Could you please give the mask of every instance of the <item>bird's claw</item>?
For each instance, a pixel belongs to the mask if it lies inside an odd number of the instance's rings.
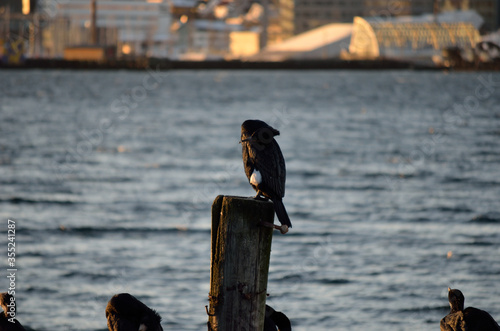
[[[253,199],[261,201],[266,201],[270,200],[268,198],[264,196],[259,193],[256,193],[258,194],[254,196]]]

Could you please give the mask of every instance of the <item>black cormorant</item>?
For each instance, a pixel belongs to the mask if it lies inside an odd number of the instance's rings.
[[[290,321],[286,315],[281,312],[277,312],[270,306],[266,305],[265,318],[264,331],[291,331],[291,325]]]
[[[17,312],[16,309],[16,305],[15,298],[6,292],[0,294],[0,304],[3,310],[0,315],[0,331],[26,331],[25,329],[19,322],[15,317]]]
[[[161,317],[157,312],[151,309],[133,296],[127,293],[121,293],[113,296],[108,303],[106,309],[106,317],[109,331],[163,331],[161,324]]]
[[[288,228],[292,226],[289,218],[282,201],[285,193],[286,168],[284,158],[279,146],[273,136],[280,135],[279,131],[273,128],[264,122],[259,120],[246,120],[241,127],[241,135],[242,153],[245,172],[250,184],[257,192],[256,198],[264,197],[272,200],[276,214],[282,226],[279,228],[282,233],[288,232]]]
[[[485,311],[471,307],[464,309],[464,304],[465,298],[461,291],[457,289],[452,289],[448,288],[448,296],[450,307],[450,313],[441,320],[440,325],[440,331],[500,331],[500,327],[492,317],[490,314]]]

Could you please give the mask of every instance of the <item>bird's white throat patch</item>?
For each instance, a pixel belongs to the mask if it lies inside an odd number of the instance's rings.
[[[258,186],[262,181],[262,177],[260,172],[256,169],[255,169],[252,174],[250,178],[250,184],[255,185],[253,186]]]

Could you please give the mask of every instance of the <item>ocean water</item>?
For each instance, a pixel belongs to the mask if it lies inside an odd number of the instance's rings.
[[[0,203],[1,291],[7,290],[7,219],[15,220],[17,316],[21,323],[36,330],[106,330],[105,305],[114,293],[129,292],[162,314],[164,330],[206,330],[210,263],[210,207],[217,194],[254,196],[243,171],[239,141],[241,122],[252,117],[264,120],[282,132],[277,138],[287,163],[287,184],[284,202],[294,226],[287,235],[274,235],[268,289],[268,304],[289,316],[294,330],[439,330],[439,320],[448,313],[447,286],[462,289],[468,305],[487,310],[500,321],[500,104],[500,73],[483,72],[453,73],[430,71],[114,71],[0,70]]]

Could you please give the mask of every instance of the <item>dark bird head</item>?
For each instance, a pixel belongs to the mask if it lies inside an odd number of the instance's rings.
[[[163,331],[161,324],[161,317],[156,311],[150,308],[133,296],[127,293],[121,293],[113,296],[108,303],[106,310],[106,317],[108,321],[108,329],[111,331]]]
[[[0,293],[0,304],[3,310],[3,312],[0,312],[1,314],[5,314],[7,317],[7,312],[9,311],[9,307],[6,305],[9,305],[11,302],[13,297],[9,294],[6,292],[2,292],[4,293]],[[16,307],[15,305],[14,308]]]
[[[280,134],[280,132],[262,121],[258,120],[246,120],[241,127],[241,142],[249,141],[263,144],[267,144],[271,143],[275,136]]]
[[[448,288],[448,298],[451,309],[451,313],[452,313],[465,310],[464,309],[464,303],[465,299],[464,296],[460,290],[456,289],[452,289]]]
[[[264,331],[291,331],[291,323],[287,316],[281,312],[277,312],[271,307],[266,304],[265,309],[265,320]]]

